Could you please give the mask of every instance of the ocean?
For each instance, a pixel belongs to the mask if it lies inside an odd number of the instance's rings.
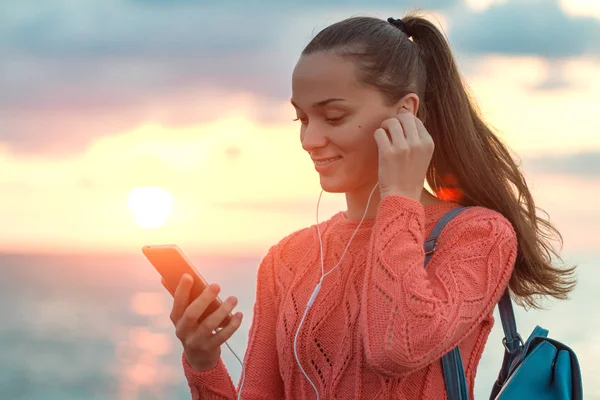
[[[175,335],[169,316],[172,299],[161,285],[159,276],[142,255],[0,255],[0,400],[88,400],[185,399],[190,397],[180,364],[181,346]],[[516,310],[520,333],[525,339],[537,323],[550,331],[550,335],[570,345],[578,354],[583,374],[585,399],[600,399],[600,384],[594,378],[600,375],[600,320],[596,311],[600,302],[600,255],[593,254],[574,260],[580,265],[579,274],[580,284],[569,301],[549,304],[549,310],[527,312],[520,308]],[[189,255],[193,262],[208,280],[218,282],[222,287],[222,299],[233,294],[239,298],[238,310],[244,312],[244,320],[240,329],[228,342],[241,358],[246,346],[254,299],[256,270],[261,258],[207,257]],[[501,329],[498,318],[480,364],[476,379],[475,399],[486,399],[499,369],[503,352]],[[236,385],[241,371],[238,361],[224,345],[222,356]]]

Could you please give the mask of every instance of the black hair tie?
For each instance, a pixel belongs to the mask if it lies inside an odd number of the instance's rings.
[[[396,19],[391,17],[387,19],[387,23],[388,22],[396,27],[409,36],[410,36],[407,31],[407,29],[405,23],[401,20],[403,19]]]

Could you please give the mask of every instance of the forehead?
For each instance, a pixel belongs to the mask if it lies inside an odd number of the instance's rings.
[[[301,105],[301,103],[310,103],[321,100],[327,97],[338,97],[351,98],[358,95],[366,88],[358,82],[356,78],[354,63],[337,55],[330,53],[318,52],[300,58],[292,74],[292,97],[295,103]]]

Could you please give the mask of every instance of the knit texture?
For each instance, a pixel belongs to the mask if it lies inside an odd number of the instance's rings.
[[[439,217],[459,204],[447,202],[425,207],[411,199],[396,195],[385,197],[379,204],[376,219],[363,221],[339,267],[325,278],[321,289],[304,322],[298,338],[297,351],[302,366],[318,389],[321,399],[447,399],[440,361],[441,356],[459,344],[472,400],[476,370],[494,321],[492,313],[510,279],[517,253],[517,238],[512,226],[500,213],[481,207],[472,207],[460,213],[444,229],[432,258],[425,270],[423,244]],[[307,303],[321,275],[321,262],[317,229],[314,225],[288,235],[270,249],[258,268],[256,299],[245,358],[246,378],[242,393],[242,399],[315,399],[315,393],[297,365],[293,349],[294,338]],[[237,399],[236,389],[222,361],[212,370],[202,372],[194,371],[182,356],[183,366],[193,399]],[[325,272],[335,267],[359,222],[347,219],[344,211],[319,224],[323,243]]]

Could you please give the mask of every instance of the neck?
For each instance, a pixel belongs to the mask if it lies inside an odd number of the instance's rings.
[[[363,218],[369,197],[375,183],[355,192],[349,192],[345,193],[347,206],[346,217],[349,220],[354,220],[359,221]],[[364,218],[366,220],[375,219],[379,204],[381,200],[379,188],[378,186],[371,197],[368,209]],[[432,195],[424,188],[423,188],[420,200],[421,204],[425,206],[441,202],[437,197]]]

